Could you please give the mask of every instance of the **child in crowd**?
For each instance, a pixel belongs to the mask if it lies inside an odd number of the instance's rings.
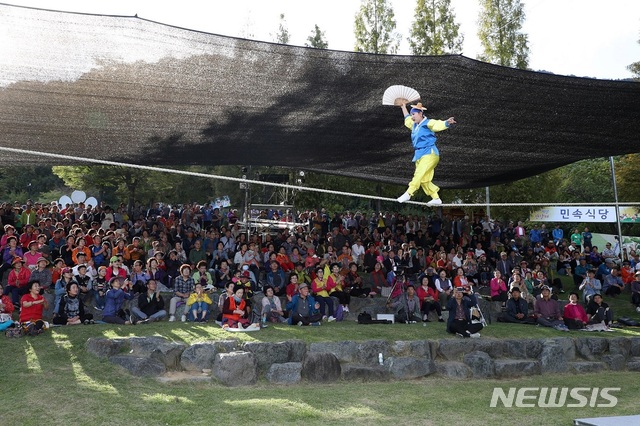
[[[98,275],[94,282],[95,300],[95,308],[98,310],[103,310],[105,305],[106,297],[106,292],[109,290],[108,283],[106,279],[107,266],[100,266],[98,269]]]
[[[203,283],[197,282],[193,294],[192,292],[186,302],[189,321],[196,322],[207,322],[209,312],[209,308],[213,303],[208,295],[204,291]]]

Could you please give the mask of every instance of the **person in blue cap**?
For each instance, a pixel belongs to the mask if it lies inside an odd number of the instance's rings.
[[[411,129],[411,137],[414,150],[414,156],[411,162],[415,162],[415,172],[406,192],[396,199],[400,204],[409,200],[421,186],[426,194],[433,199],[426,204],[431,205],[438,205],[442,203],[438,193],[440,188],[432,183],[435,169],[439,161],[439,152],[436,146],[436,138],[435,133],[446,129],[457,122],[451,117],[444,121],[440,120],[429,119],[424,115],[425,107],[420,103],[411,106],[411,110],[407,111],[406,103],[402,103],[401,106],[403,114],[405,118],[404,122],[405,126]]]

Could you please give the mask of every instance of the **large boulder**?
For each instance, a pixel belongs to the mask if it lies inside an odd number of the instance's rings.
[[[543,341],[543,345],[550,341],[551,342],[560,346],[563,350],[565,358],[569,361],[572,361],[576,359],[575,343],[572,337],[556,337],[554,338],[546,339]]]
[[[582,374],[587,373],[597,373],[601,372],[606,369],[606,365],[602,362],[589,362],[591,361],[584,362],[580,361],[578,362],[572,362],[568,363],[569,372],[572,373]]]
[[[295,339],[288,341],[289,347],[289,362],[302,362],[303,358],[307,351],[307,347],[305,341]]]
[[[92,354],[102,359],[106,359],[122,352],[129,348],[127,339],[92,338],[94,337],[88,339],[85,345],[87,351]]]
[[[455,361],[447,361],[445,362],[440,362],[436,363],[436,369],[437,373],[443,376],[448,378],[461,379],[465,379],[471,377],[471,371],[469,367],[465,364],[461,362]]]
[[[388,381],[390,378],[390,373],[388,369],[383,366],[368,366],[348,364],[342,368],[342,379],[349,381],[361,381],[365,382],[372,381]]]
[[[475,378],[484,378],[493,377],[495,374],[494,360],[485,352],[479,351],[475,351],[465,355],[463,358],[463,362],[470,368],[472,376]]]
[[[357,345],[356,360],[359,363],[365,365],[379,365],[379,356],[380,352],[385,360],[391,354],[389,341],[381,340],[363,341]]]
[[[218,345],[212,342],[206,342],[202,343],[197,343],[186,348],[182,353],[180,359],[180,365],[182,369],[189,371],[201,371],[204,369],[212,369],[214,363],[215,357],[218,352]]]
[[[434,361],[427,359],[419,359],[411,357],[390,357],[384,362],[384,366],[387,367],[393,378],[397,380],[406,380],[418,378],[433,374],[436,370]]]
[[[434,359],[437,351],[437,342],[422,340],[415,341],[396,341],[392,343],[391,348],[392,355],[397,356],[410,356],[418,358]]]
[[[341,374],[341,366],[337,357],[333,353],[313,352],[308,352],[303,359],[301,377],[312,382],[333,382],[340,378]]]
[[[237,351],[241,348],[240,347],[241,343],[236,340],[223,340],[219,341],[212,341],[216,347],[217,352],[222,353],[227,353]]]
[[[257,363],[258,370],[262,372],[267,371],[272,364],[279,363],[286,363],[290,361],[289,357],[290,349],[288,342],[281,342],[277,343],[267,342],[250,342],[243,345],[243,350],[253,353]]]
[[[640,357],[633,357],[635,358],[630,358],[627,362],[627,369],[631,371],[640,371]]]
[[[351,341],[343,341],[339,342],[321,342],[311,343],[309,347],[309,352],[318,353],[330,353],[336,356],[337,359],[341,362],[348,363],[355,362],[357,358],[358,348],[358,343]]]
[[[575,347],[572,339],[568,338],[555,338],[553,339],[547,339],[543,341],[543,348],[540,356],[541,368],[541,373],[563,373],[568,371],[568,362],[575,360]]]
[[[272,364],[266,372],[266,378],[270,383],[279,384],[294,384],[301,381],[302,362],[288,362],[286,363],[282,363]]]
[[[480,339],[474,341],[474,350],[479,351],[485,352],[493,358],[499,358],[503,357],[504,349],[504,342],[499,339]]]
[[[609,353],[613,355],[621,355],[625,360],[629,357],[631,349],[631,342],[629,339],[622,337],[615,338],[609,339]]]
[[[459,361],[464,355],[474,351],[475,349],[475,340],[467,339],[443,339],[445,340],[440,340],[437,352],[438,355],[448,361]]]
[[[511,339],[503,341],[503,352],[505,357],[516,359],[528,358],[535,359],[539,358],[542,350],[542,341],[535,339]]]
[[[135,376],[158,376],[163,374],[167,371],[165,365],[159,360],[143,356],[127,355],[114,355],[109,358],[109,361],[122,367],[129,371],[129,373]]]
[[[583,358],[590,361],[594,361],[604,354],[608,350],[609,346],[609,342],[606,338],[590,337],[584,337],[582,338],[575,339],[575,345],[577,353]]]
[[[349,307],[350,313],[345,316],[345,320],[356,321],[359,314],[365,311],[372,315],[374,320],[378,314],[383,314],[387,313],[386,302],[386,298],[376,297],[378,298],[352,298]]]
[[[624,355],[617,353],[619,354],[610,354],[602,356],[602,362],[605,363],[610,370],[617,371],[624,370],[626,367],[626,358]]]
[[[630,344],[630,356],[635,357],[640,357],[640,337],[632,337],[634,338],[629,338]]]
[[[528,359],[523,360],[505,359],[496,359],[494,362],[496,376],[502,378],[515,378],[524,376],[539,375],[540,373],[540,362]]]
[[[135,337],[129,339],[129,345],[134,355],[151,357],[156,359],[163,363],[169,369],[177,369],[180,365],[180,357],[183,351],[186,349],[187,345],[183,343],[173,342],[161,337],[152,336],[150,337]]]
[[[216,379],[224,385],[233,387],[238,386],[252,385],[256,383],[258,375],[257,372],[257,364],[253,353],[241,351],[226,353],[217,353],[214,361],[212,378]]]

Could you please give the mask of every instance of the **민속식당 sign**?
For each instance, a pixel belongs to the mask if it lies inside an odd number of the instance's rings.
[[[530,221],[543,222],[616,222],[616,214],[615,207],[611,206],[579,206],[575,207],[545,207],[530,214]]]

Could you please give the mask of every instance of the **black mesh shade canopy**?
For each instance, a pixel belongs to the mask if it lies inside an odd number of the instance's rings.
[[[399,108],[380,104],[385,88],[402,83],[419,91],[430,118],[445,119],[453,115],[459,124],[437,135],[441,158],[434,183],[446,188],[478,187],[513,181],[583,159],[640,152],[640,83],[588,79],[517,70],[486,64],[461,56],[400,56],[363,54],[288,46],[220,36],[177,28],[134,17],[103,16],[47,11],[0,4],[0,146],[139,164],[165,166],[198,165],[262,165],[285,166],[405,185],[413,174],[411,138]],[[51,159],[0,151],[5,163],[52,163]]]

